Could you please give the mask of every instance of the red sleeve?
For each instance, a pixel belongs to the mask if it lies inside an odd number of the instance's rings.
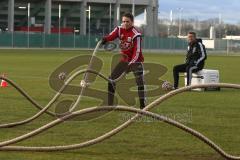
[[[121,28],[117,27],[110,33],[110,34],[104,37],[105,40],[108,41],[112,41],[119,37],[118,34],[119,36],[119,29]]]
[[[141,36],[138,36],[134,38],[133,43],[134,47],[133,45],[133,54],[132,59],[129,64],[129,65],[136,62],[138,60],[139,56],[142,51],[141,46],[141,39],[142,41]]]

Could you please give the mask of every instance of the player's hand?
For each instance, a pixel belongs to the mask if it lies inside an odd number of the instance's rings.
[[[110,41],[106,41],[108,42],[104,42],[103,46],[104,45],[103,47],[105,51],[112,51],[117,48],[117,46],[114,42]]]
[[[106,38],[103,37],[101,40],[101,42],[102,40],[101,45],[105,45],[107,42]]]

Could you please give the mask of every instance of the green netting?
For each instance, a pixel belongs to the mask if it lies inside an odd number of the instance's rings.
[[[102,37],[91,35],[90,37],[87,35],[62,34],[59,37],[59,34],[53,34],[35,33],[31,33],[30,32],[29,37],[27,33],[16,33],[18,32],[12,33],[11,33],[4,32],[0,33],[0,47],[26,47],[35,48],[59,48],[57,47],[64,48],[94,48],[97,42]],[[145,36],[144,35],[142,44],[144,49],[183,49],[185,50],[187,46],[187,42],[185,39],[173,38],[169,38],[151,37]],[[225,40],[216,40],[215,43],[215,49],[218,50],[226,50],[227,46],[227,41]]]

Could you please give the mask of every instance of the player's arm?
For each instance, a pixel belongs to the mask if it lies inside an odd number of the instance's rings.
[[[141,50],[142,52],[141,44],[141,40],[142,40],[140,35],[136,37],[133,39],[133,54],[132,59],[129,64],[129,65],[136,62],[138,60]]]
[[[206,52],[202,43],[198,42],[198,48],[199,46],[198,51],[200,53],[197,53],[201,56],[196,60],[196,66],[201,62],[205,60],[206,54]]]
[[[103,44],[104,44],[109,41],[112,41],[119,37],[119,29],[121,28],[117,27],[111,32],[111,33],[104,37],[103,36],[102,43]]]

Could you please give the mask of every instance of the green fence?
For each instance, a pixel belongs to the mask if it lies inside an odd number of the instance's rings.
[[[19,33],[0,33],[0,47],[21,47],[28,48],[26,47],[35,48],[59,48],[57,47],[64,48],[75,48],[73,47],[80,48],[91,48],[95,46],[96,42],[99,38],[98,36],[89,36],[91,37],[86,36],[82,36],[70,34],[61,34],[59,37],[59,34],[35,34]]]
[[[96,44],[101,37],[94,35],[89,36],[69,34],[61,34],[59,37],[59,34],[29,33],[31,34],[20,32],[9,33],[7,32],[0,32],[0,47],[17,48],[78,48],[82,49],[91,48],[95,48]],[[155,50],[186,50],[187,46],[187,42],[185,39],[175,38],[167,38],[153,37],[143,36],[143,40],[142,44],[144,49]],[[233,40],[215,39],[214,42],[214,48],[207,49],[210,51],[216,51],[216,53],[240,53],[240,40]],[[205,42],[205,45],[208,46],[207,42]]]
[[[59,37],[59,34],[54,34],[32,33],[29,34],[25,33],[11,33],[3,32],[1,33],[0,34],[0,47],[18,47],[29,48],[27,47],[34,48],[93,48],[101,37],[92,35],[89,37],[88,35],[84,36],[83,35],[65,34],[61,34]],[[145,37],[147,36],[143,37],[143,42],[142,44],[144,49],[186,49],[187,43],[186,41],[181,39],[175,38],[169,38],[149,37]]]
[[[187,46],[187,41],[183,39],[175,38],[167,38],[151,37],[143,37],[143,48],[146,49],[183,49],[185,50]]]

